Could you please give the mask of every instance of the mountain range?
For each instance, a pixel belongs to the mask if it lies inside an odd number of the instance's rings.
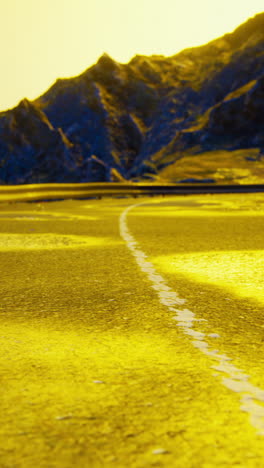
[[[260,13],[240,26],[234,31],[203,46],[187,49],[171,57],[137,55],[127,64],[120,64],[105,54],[91,67],[77,77],[57,80],[50,89],[34,101],[24,99],[14,108],[0,113],[0,184],[12,184],[58,182],[89,182],[130,180],[134,181],[207,182],[242,183],[263,182],[264,178],[264,13]]]

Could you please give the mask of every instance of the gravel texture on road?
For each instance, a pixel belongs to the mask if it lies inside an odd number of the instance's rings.
[[[209,357],[193,346],[193,338],[184,334],[166,305],[161,303],[145,272],[140,269],[119,231],[120,214],[135,200],[118,199],[6,204],[0,205],[0,255],[1,277],[0,285],[1,341],[0,374],[2,383],[0,421],[0,467],[7,468],[136,467],[196,468],[205,467],[259,467],[264,465],[263,445],[264,440],[253,425],[248,412],[241,409],[240,393],[223,385],[224,371]],[[126,221],[129,231],[149,260],[171,289],[186,301],[184,305],[203,321],[197,323],[197,330],[205,334],[210,345],[230,357],[232,364],[248,375],[251,383],[264,391],[263,238],[264,216],[264,196],[260,194],[232,194],[140,199],[144,204],[129,211]]]

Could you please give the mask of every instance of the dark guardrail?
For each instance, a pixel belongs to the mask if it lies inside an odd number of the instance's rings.
[[[172,184],[112,183],[60,183],[51,183],[49,184],[10,185],[0,186],[0,202],[32,201],[51,200],[74,199],[100,198],[106,196],[114,197],[129,196],[135,197],[143,195],[169,195],[192,194],[221,193],[249,193],[264,192],[264,184],[246,184],[242,185],[234,184],[230,185],[222,184]]]

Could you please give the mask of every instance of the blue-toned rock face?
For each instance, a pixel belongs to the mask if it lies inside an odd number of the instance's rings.
[[[95,65],[76,78],[58,80],[43,96],[32,102],[25,99],[14,109],[0,113],[0,184],[13,184],[43,182],[64,182],[105,181],[127,179],[155,178],[163,167],[182,158],[185,153],[196,154],[216,150],[231,150],[247,148],[259,148],[260,156],[264,151],[264,12],[251,19],[234,31],[204,46],[187,50],[168,58],[161,56],[135,56],[127,65],[119,64],[104,54]]]

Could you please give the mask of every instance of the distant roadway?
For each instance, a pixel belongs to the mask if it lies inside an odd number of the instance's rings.
[[[187,194],[218,193],[253,193],[264,192],[264,184],[220,184],[184,183],[180,184],[166,183],[134,183],[128,182],[108,183],[55,183],[39,184],[17,185],[4,185],[0,186],[0,203],[6,201],[27,201],[69,199],[84,199],[96,197],[98,198],[110,196],[132,196],[136,197],[144,195],[164,195]]]
[[[162,467],[167,468],[264,467],[264,316],[263,312],[264,248],[264,195],[260,193],[128,198],[54,201],[48,202],[0,204],[0,280],[1,343],[0,366],[1,387],[0,416],[0,468],[47,468],[98,467],[137,468]]]

